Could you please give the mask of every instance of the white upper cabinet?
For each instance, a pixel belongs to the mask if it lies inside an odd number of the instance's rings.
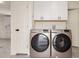
[[[64,1],[60,1],[56,4],[58,4],[58,18],[61,20],[67,20],[68,18],[68,2]]]
[[[50,3],[52,2],[34,2],[34,20],[38,20],[47,19],[45,20],[50,19],[50,14],[51,16],[50,11],[50,7],[48,7],[52,5]]]
[[[65,1],[41,1],[37,2],[38,1],[34,2],[34,20],[67,20],[68,13],[68,9],[67,2]]]

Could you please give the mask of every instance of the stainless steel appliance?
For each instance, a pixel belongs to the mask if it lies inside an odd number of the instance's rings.
[[[71,36],[71,31],[69,30],[51,30],[51,57],[56,58],[68,58],[72,57],[72,49]]]
[[[30,47],[31,45],[30,50],[30,56],[34,58],[47,58],[48,57],[49,59],[50,55],[50,30],[46,29],[32,29],[31,32],[31,36]]]

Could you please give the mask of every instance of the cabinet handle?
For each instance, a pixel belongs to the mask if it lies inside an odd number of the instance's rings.
[[[42,16],[39,18],[42,20],[45,18]]]
[[[61,16],[58,16],[58,20],[61,20]]]

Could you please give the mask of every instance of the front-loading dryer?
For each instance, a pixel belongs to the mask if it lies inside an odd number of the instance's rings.
[[[60,30],[51,30],[51,57],[56,58],[68,58],[72,57],[72,47],[71,38],[72,34],[71,36],[71,31],[69,30],[62,30],[58,29]]]
[[[46,29],[33,29],[31,30],[31,34],[30,47],[30,56],[34,58],[47,58],[48,57],[49,59],[50,55],[50,30]]]

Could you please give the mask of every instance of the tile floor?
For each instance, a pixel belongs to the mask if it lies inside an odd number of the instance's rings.
[[[72,47],[72,58],[79,58],[79,47]]]
[[[30,56],[24,55],[19,55],[11,56],[10,53],[10,39],[0,39],[0,58],[26,58]],[[72,50],[72,57],[75,58],[79,58],[79,48],[77,47],[73,47]]]

